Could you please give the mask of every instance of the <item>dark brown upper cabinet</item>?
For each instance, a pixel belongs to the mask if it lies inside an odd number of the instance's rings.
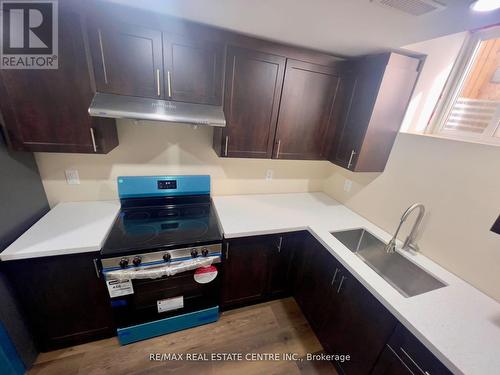
[[[79,12],[65,4],[59,4],[59,56],[58,69],[50,70],[0,70],[0,106],[2,114],[2,125],[9,148],[21,151],[46,152],[107,153],[118,145],[118,141],[115,123],[113,119],[95,118],[90,117],[87,112],[94,93],[91,65],[86,53],[88,49],[83,20]]]
[[[332,122],[333,106],[339,83],[337,68],[324,66],[288,59],[287,61],[276,134],[273,158],[282,159],[311,159],[315,160],[326,159],[327,142],[330,126],[334,126]]]
[[[91,27],[90,38],[92,42],[92,47],[97,91],[101,92],[152,98],[162,98],[165,90],[163,82],[162,39],[161,31],[141,27],[124,23],[115,22]]]
[[[219,43],[172,35],[163,33],[164,79],[165,97],[170,100],[213,105],[222,105],[223,68],[224,58],[224,46]]]
[[[347,70],[341,74],[338,99],[335,104],[334,113],[336,128],[329,159],[331,162],[355,172],[379,172],[383,171],[404,116],[422,65],[423,58],[419,56],[409,56],[398,53],[385,53],[377,55],[366,56],[352,63],[352,70]]]
[[[227,54],[224,105],[224,110],[227,124],[224,129],[216,129],[214,133],[214,147],[219,156],[230,157],[261,158],[271,158],[277,121],[280,97],[285,67],[285,58],[273,55],[235,47],[229,47]]]

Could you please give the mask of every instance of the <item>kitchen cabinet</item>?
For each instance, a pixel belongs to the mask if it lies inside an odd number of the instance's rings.
[[[223,65],[224,47],[222,43],[162,32],[161,30],[135,25],[125,22],[109,22],[96,20],[90,23],[90,36],[97,88],[99,92],[203,104],[222,105]]]
[[[290,234],[283,234],[276,237],[277,245],[274,250],[269,253],[269,265],[268,288],[268,295],[271,297],[279,297],[288,294],[290,290],[290,286],[292,282],[291,267],[291,263],[295,250],[300,243],[302,236],[301,232],[297,234],[294,233]]]
[[[92,43],[93,58],[97,91],[107,93],[154,98],[158,99],[163,97],[165,89],[163,82],[162,39],[161,31],[119,22],[108,22],[96,25],[91,24],[90,31],[90,39]]]
[[[317,160],[326,159],[326,153],[330,131],[330,127],[334,127],[333,120],[333,107],[339,83],[337,66],[330,67],[289,59],[286,63],[286,67],[277,126],[273,158],[280,159],[308,159]]]
[[[336,277],[332,284],[333,297],[330,298],[330,305],[326,310],[327,319],[321,330],[319,338],[327,352],[349,354],[350,360],[337,364],[345,374],[353,375],[369,374],[395,327],[397,322],[390,312],[362,285],[344,268],[340,267]]]
[[[114,119],[94,118],[90,117],[87,112],[94,93],[90,62],[86,56],[87,44],[84,23],[78,10],[68,5],[59,4],[59,56],[58,69],[48,70],[8,70],[4,69],[0,71],[0,107],[4,134],[9,148],[21,151],[48,152],[107,153],[119,144]]]
[[[164,87],[166,87],[166,99],[170,100],[203,104],[216,105],[222,105],[223,68],[224,60],[224,46],[220,43],[170,34],[163,33],[163,47],[164,67],[165,71],[164,76]]]
[[[403,373],[416,374],[448,375],[452,374],[423,344],[404,327],[399,323],[386,346],[371,375],[387,375]],[[407,372],[395,372],[397,368]]]
[[[346,374],[369,374],[394,329],[396,325],[396,319],[377,301],[375,297],[354,278],[327,249],[313,237],[307,233],[301,249],[304,255],[296,260],[302,265],[294,267],[300,271],[293,295],[326,351],[331,354],[350,354],[350,360],[336,365]]]
[[[227,240],[223,243],[224,254],[224,263],[222,297],[222,305],[226,306],[245,303],[251,301],[258,300],[264,297],[267,287],[268,269],[269,265],[268,261],[270,252],[274,251],[277,245],[275,237],[252,237],[243,239]]]
[[[250,237],[225,240],[223,245],[224,253],[222,304],[225,307],[239,305],[287,295],[290,290],[290,280],[291,260],[296,247],[301,239],[300,235],[293,233],[289,234]]]
[[[42,351],[47,351],[113,336],[115,334],[109,298],[104,282],[98,275],[93,261],[99,253],[85,253],[3,262],[2,265],[14,288],[34,335],[38,349]]]
[[[311,235],[307,235],[304,241],[302,267],[294,293],[294,297],[317,335],[320,334],[327,320],[332,318],[328,316],[328,308],[330,305],[330,299],[334,296],[332,292],[332,284],[338,273],[339,265],[335,258],[318,242]]]
[[[286,59],[280,56],[234,47],[229,47],[227,52],[224,107],[227,125],[224,129],[214,129],[214,147],[219,156],[230,157],[261,158],[271,158],[273,147]]]
[[[343,73],[340,79],[339,99],[334,108],[336,128],[328,160],[340,166],[356,172],[380,172],[384,170],[387,160],[400,127],[421,68],[423,60],[422,56],[411,56],[398,53],[385,53],[377,55],[366,56],[357,60],[352,63],[352,69]]]

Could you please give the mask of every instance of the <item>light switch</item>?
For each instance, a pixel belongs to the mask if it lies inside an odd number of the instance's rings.
[[[80,182],[78,170],[65,170],[65,173],[67,184],[71,185],[75,185],[80,184]]]
[[[344,187],[344,191],[347,192],[349,192],[351,190],[352,184],[352,180],[349,179],[345,179]]]
[[[268,169],[266,172],[265,179],[267,181],[269,181],[273,179],[273,177],[274,171],[272,169]]]

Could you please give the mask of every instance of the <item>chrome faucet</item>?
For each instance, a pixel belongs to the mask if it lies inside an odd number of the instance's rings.
[[[402,225],[413,211],[418,208],[419,212],[416,220],[412,228],[410,233],[404,242],[402,249],[408,250],[409,249],[416,251],[418,251],[418,246],[415,241],[415,238],[419,227],[425,213],[425,208],[423,204],[419,203],[416,203],[411,206],[404,212],[402,216],[399,224],[395,233],[393,237],[390,241],[385,247],[386,253],[391,253],[395,252],[396,244],[396,239],[400,229]]]

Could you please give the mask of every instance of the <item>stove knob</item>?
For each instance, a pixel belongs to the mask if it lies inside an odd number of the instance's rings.
[[[134,257],[133,262],[134,266],[139,266],[141,264],[142,260],[143,259],[139,256],[135,256],[137,257]]]
[[[165,262],[169,262],[171,259],[171,255],[170,253],[166,253],[163,255],[163,259]]]
[[[191,253],[191,257],[194,258],[198,257],[198,251],[196,249],[192,249]]]
[[[203,257],[207,257],[209,252],[207,248],[203,248],[201,252],[202,252],[202,255]]]
[[[122,268],[126,268],[128,266],[129,262],[130,261],[126,258],[122,258],[119,263],[120,267]]]

